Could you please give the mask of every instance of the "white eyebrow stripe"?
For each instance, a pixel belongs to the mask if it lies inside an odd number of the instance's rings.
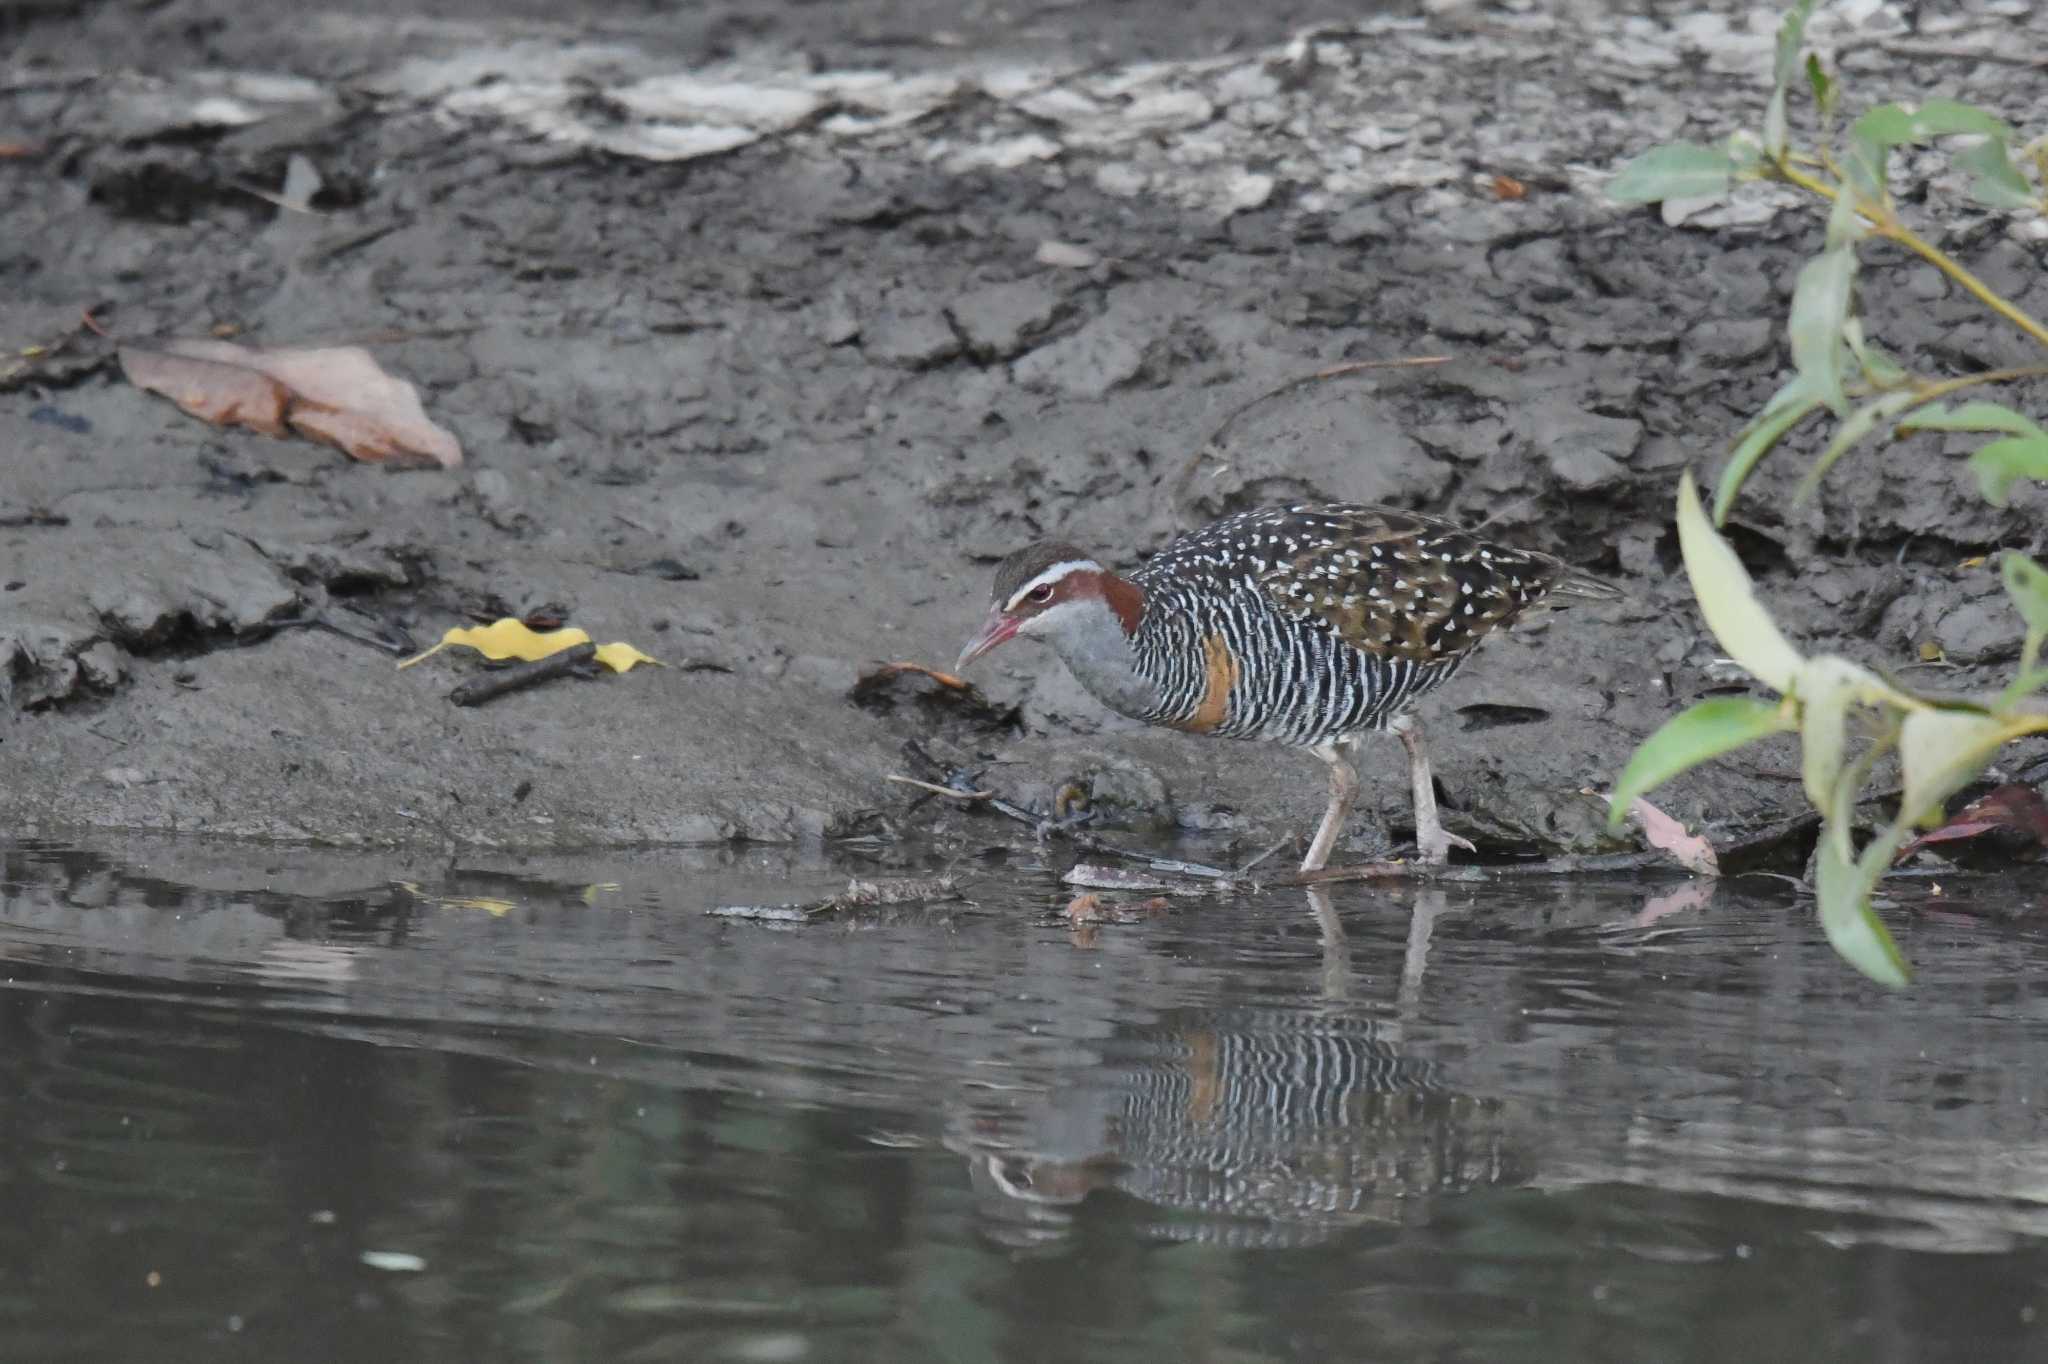
[[[1030,592],[1043,585],[1054,584],[1075,572],[1083,570],[1101,572],[1101,566],[1094,560],[1071,560],[1054,564],[1020,587],[1003,606],[1005,611],[1015,609]]]

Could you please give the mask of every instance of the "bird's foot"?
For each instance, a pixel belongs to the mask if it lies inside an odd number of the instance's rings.
[[[1439,825],[1430,829],[1418,831],[1417,843],[1419,859],[1427,865],[1444,865],[1448,860],[1449,851],[1453,846],[1469,852],[1477,852],[1475,845],[1463,837],[1450,833]]]

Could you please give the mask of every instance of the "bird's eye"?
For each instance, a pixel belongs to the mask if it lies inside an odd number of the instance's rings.
[[[1054,587],[1050,584],[1040,584],[1032,589],[1027,595],[1029,601],[1036,603],[1043,604],[1051,601],[1054,594]]]

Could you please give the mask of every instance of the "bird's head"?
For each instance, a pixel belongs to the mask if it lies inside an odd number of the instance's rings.
[[[1142,591],[1073,545],[1043,541],[1011,554],[996,569],[990,610],[982,626],[961,653],[955,670],[962,670],[979,657],[1017,635],[1039,636],[1058,643],[1062,638],[1101,630],[1110,621],[1126,637],[1136,630],[1143,603]]]

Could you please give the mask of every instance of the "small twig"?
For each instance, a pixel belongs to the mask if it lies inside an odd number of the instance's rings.
[[[89,306],[82,309],[80,320],[83,327],[103,339],[112,339],[111,334],[93,317],[93,308]]]
[[[586,642],[561,651],[542,659],[485,675],[457,687],[448,694],[449,701],[461,706],[476,706],[510,693],[532,687],[551,680],[574,673],[581,667],[594,661],[596,645]]]
[[[1439,355],[1349,362],[1293,378],[1240,404],[1228,414],[1191,457],[1171,485],[1170,503],[1184,524],[1189,521],[1183,505],[1187,490],[1204,459],[1220,456],[1222,443],[1234,425],[1254,408],[1318,382],[1370,370],[1425,367],[1448,363],[1452,357]]]
[[[1295,841],[1290,837],[1280,841],[1255,856],[1238,868],[1234,876],[1239,879],[1247,876],[1252,870]]]
[[[902,775],[890,774],[885,777],[885,781],[913,787],[937,795],[967,803],[993,799],[995,793],[985,790],[964,791]]]

